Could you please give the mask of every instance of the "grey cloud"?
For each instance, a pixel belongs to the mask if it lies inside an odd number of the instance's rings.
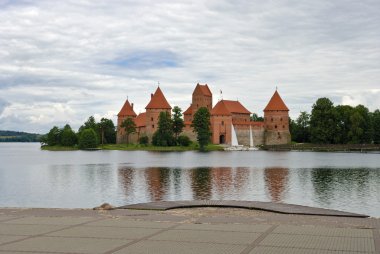
[[[127,96],[134,102],[138,111],[142,111],[159,81],[169,101],[185,108],[189,105],[192,91],[197,82],[209,84],[214,93],[214,102],[219,98],[218,91],[223,90],[224,99],[239,99],[249,110],[261,113],[277,85],[291,111],[309,110],[316,99],[323,96],[331,97],[335,103],[341,103],[343,99],[350,102],[365,101],[372,108],[380,108],[380,102],[369,92],[377,87],[380,81],[380,34],[377,27],[380,21],[377,11],[380,7],[379,1],[373,0],[302,1],[290,0],[261,1],[195,0],[191,2],[142,0],[120,1],[113,0],[91,1],[68,0],[64,1],[0,1],[0,19],[4,21],[0,27],[0,95],[7,94],[6,99],[24,113],[22,117],[47,120],[55,113],[46,109],[46,105],[69,105],[73,113],[61,115],[66,119],[53,119],[45,124],[63,121],[71,121],[77,125],[91,114],[103,115],[119,110]],[[30,122],[30,128],[43,128],[43,124]],[[344,96],[360,93],[360,97],[348,99]],[[36,105],[33,113],[26,110],[31,104]],[[10,114],[16,109],[9,107]],[[7,123],[12,127],[12,118]],[[18,127],[15,119],[13,126]]]

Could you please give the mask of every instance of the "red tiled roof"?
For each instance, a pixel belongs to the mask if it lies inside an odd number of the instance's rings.
[[[160,88],[159,86],[152,96],[150,101],[146,107],[144,108],[149,109],[171,109],[171,107],[165,97]]]
[[[133,109],[133,108],[129,102],[128,99],[127,99],[124,104],[122,108],[118,114],[117,116],[131,116],[135,117],[136,115],[136,114]]]
[[[232,113],[247,114],[251,114],[251,112],[246,109],[239,101],[221,100],[215,105],[211,112],[212,115],[231,115]]]
[[[146,113],[144,112],[145,113],[141,113],[134,119],[136,126],[137,127],[141,127],[145,126],[146,120]]]
[[[207,84],[203,85],[200,85],[199,82],[196,86],[196,87],[193,92],[193,94],[200,93],[206,96],[207,96],[211,97],[212,95],[211,91],[208,86]]]
[[[227,108],[223,100],[222,100],[218,102],[211,111],[211,115],[231,115],[231,113]]]
[[[192,105],[190,105],[187,110],[182,114],[186,115],[191,115],[192,113]]]
[[[277,110],[282,111],[289,111],[288,107],[287,107],[277,91],[278,90],[276,90],[269,102],[267,106],[265,107],[264,111],[273,111]]]

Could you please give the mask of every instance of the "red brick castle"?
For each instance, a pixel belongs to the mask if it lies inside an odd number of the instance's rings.
[[[184,117],[185,127],[182,134],[189,136],[192,140],[196,141],[196,136],[191,127],[191,123],[195,112],[201,107],[205,107],[210,111],[211,115],[210,121],[212,134],[211,141],[214,144],[222,144],[231,145],[235,135],[239,145],[249,146],[284,144],[290,143],[291,139],[289,129],[289,110],[280,96],[277,89],[264,110],[264,122],[255,122],[250,119],[251,112],[244,107],[239,101],[225,100],[219,100],[213,108],[212,105],[212,93],[207,84],[203,85],[197,84],[192,95],[192,104],[183,112]],[[147,111],[138,115],[134,112],[133,105],[127,99],[118,115],[117,126],[117,143],[126,143],[126,137],[124,129],[120,127],[123,120],[129,117],[135,121],[136,127],[136,133],[132,134],[130,138],[131,142],[136,142],[142,136],[148,136],[150,141],[158,126],[158,117],[161,111],[166,111],[171,113],[171,107],[159,86],[153,95],[151,93],[151,98],[145,109]]]

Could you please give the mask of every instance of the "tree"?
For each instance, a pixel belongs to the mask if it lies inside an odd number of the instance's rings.
[[[71,128],[70,125],[66,124],[63,129],[61,133],[61,145],[66,146],[74,146],[76,143],[77,145],[77,137],[75,133]]]
[[[197,140],[199,144],[201,152],[202,151],[204,151],[206,145],[209,143],[211,134],[210,127],[210,114],[207,108],[205,107],[200,107],[194,115],[194,118],[191,125],[193,128],[195,133],[197,133]]]
[[[94,117],[92,116],[90,116],[84,124],[80,127],[78,132],[82,132],[85,129],[92,129],[97,133],[99,133],[98,128],[98,126],[96,122]]]
[[[350,118],[353,113],[354,108],[348,105],[339,105],[335,107],[335,108],[337,112],[337,123],[339,130],[338,134],[337,132],[336,134],[338,141],[337,143],[343,144],[347,144],[349,141],[349,134],[348,134],[351,127],[351,122]]]
[[[373,142],[376,144],[380,144],[380,110],[376,109],[371,115],[371,120],[373,128]]]
[[[263,122],[264,120],[265,119],[261,116],[259,116],[255,113],[254,112],[250,118],[251,121],[259,122]]]
[[[136,131],[136,125],[132,118],[129,117],[124,120],[123,121],[120,126],[123,128],[124,128],[127,140],[127,144],[129,144],[129,138],[130,134],[135,133]]]
[[[311,133],[311,141],[314,143],[336,143],[339,141],[336,135],[339,131],[337,123],[337,112],[331,101],[327,98],[319,98],[313,106],[312,109],[310,121]]]
[[[183,111],[177,106],[175,106],[172,111],[173,111],[174,115],[173,113],[172,120],[173,132],[176,139],[177,141],[179,135],[182,131],[185,125],[184,124],[184,120],[182,119],[182,115],[181,111]]]
[[[97,125],[98,129],[100,132],[100,139],[102,144],[105,143],[116,143],[116,135],[115,126],[112,120],[105,118],[101,118],[100,122]]]
[[[308,113],[304,111],[300,113],[299,117],[295,120],[296,129],[294,132],[294,137],[292,132],[292,135],[293,139],[298,142],[304,143],[306,142],[310,142],[310,114],[308,114]]]
[[[172,120],[169,113],[165,111],[161,112],[160,112],[159,116],[158,127],[157,131],[153,134],[152,141],[153,145],[160,146],[171,146],[175,145],[175,142],[173,130],[173,125]]]
[[[47,135],[47,145],[52,146],[59,145],[61,142],[61,130],[56,126],[54,126],[49,132]]]
[[[91,128],[87,129],[83,129],[80,134],[79,139],[79,148],[83,149],[92,148],[96,148],[98,144],[98,141],[96,132]]]
[[[368,108],[367,108],[362,105],[359,105],[354,108],[352,113],[350,117],[350,129],[348,133],[350,143],[356,143],[354,144],[363,143],[370,143],[372,140],[372,130],[371,121]]]

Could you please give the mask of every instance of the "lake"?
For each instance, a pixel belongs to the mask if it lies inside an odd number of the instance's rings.
[[[243,200],[282,202],[368,214],[375,217],[380,217],[380,154],[301,152],[237,151],[200,153],[192,151],[184,152],[111,151],[41,151],[38,143],[0,143],[0,207],[37,207],[60,208],[91,208],[106,202],[118,206],[135,203],[163,200]]]

